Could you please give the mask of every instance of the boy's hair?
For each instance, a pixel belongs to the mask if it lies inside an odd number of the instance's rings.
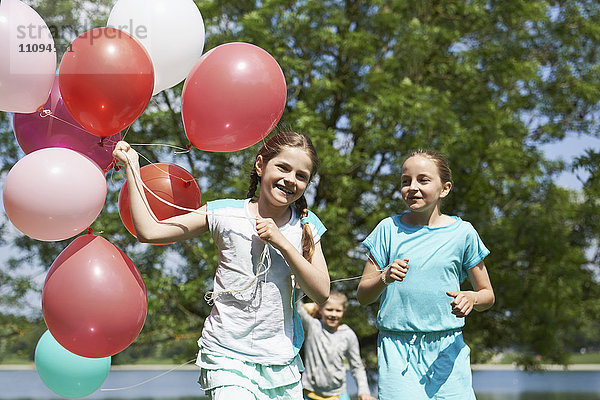
[[[317,153],[311,141],[307,136],[291,131],[287,131],[277,133],[264,143],[258,151],[257,156],[261,156],[265,165],[282,151],[287,148],[300,148],[304,150],[311,160],[312,166],[310,178],[312,179],[319,167],[320,163]],[[302,250],[304,258],[311,262],[314,251],[314,241],[311,230],[307,223],[302,226]],[[250,174],[250,181],[247,198],[254,198],[260,178],[254,165]],[[308,216],[307,203],[303,192],[301,197],[294,202],[297,215],[301,218]]]
[[[338,291],[331,291],[329,297],[327,301],[331,301],[330,300],[339,302],[342,304],[344,309],[346,309],[347,303],[348,301],[347,296],[342,293]]]
[[[453,183],[451,170],[447,161],[445,157],[441,154],[435,151],[431,150],[421,149],[412,152],[405,160],[405,161],[415,156],[419,156],[427,158],[431,160],[436,164],[442,183],[448,182]]]

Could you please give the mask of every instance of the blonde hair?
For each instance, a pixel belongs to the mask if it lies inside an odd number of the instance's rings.
[[[338,291],[331,291],[327,302],[331,300],[331,301],[335,301],[341,303],[345,311],[347,304],[348,300],[346,295]]]
[[[319,168],[320,162],[316,151],[311,141],[307,136],[291,131],[277,133],[264,143],[258,151],[257,156],[262,156],[262,160],[265,165],[282,151],[287,148],[299,148],[304,150],[311,160],[312,166],[310,177],[311,179]],[[315,247],[311,229],[307,223],[302,225],[302,251],[303,257],[311,262]],[[250,175],[250,182],[247,197],[251,199],[255,197],[256,192],[260,178],[254,165]],[[295,209],[299,218],[304,218],[308,216],[308,212],[306,199],[303,192],[301,197],[294,202]]]

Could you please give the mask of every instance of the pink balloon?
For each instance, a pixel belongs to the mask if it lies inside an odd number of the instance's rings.
[[[87,234],[78,237],[69,244],[52,264],[45,281],[42,294],[42,309],[45,321],[51,334],[64,348],[80,356],[91,358],[99,358],[113,355],[121,351],[131,344],[139,334],[144,324],[147,312],[146,288],[141,274],[131,260],[122,251],[100,236]]]
[[[3,200],[6,214],[15,227],[26,235],[38,240],[49,241],[63,240],[72,237],[86,229],[97,217],[103,208],[107,192],[106,180],[101,169],[87,157],[73,150],[61,148],[47,148],[30,153],[17,162],[7,174],[3,190]]]
[[[105,173],[114,166],[112,152],[116,144],[121,138],[121,132],[107,138],[100,138],[86,131],[71,115],[65,105],[61,96],[57,77],[54,82],[49,99],[43,107],[44,111],[49,111],[52,115],[44,115],[42,111],[27,114],[15,113],[13,117],[13,126],[16,138],[22,150],[27,154],[43,148],[54,147],[68,148],[80,152],[95,161]]]
[[[1,0],[0,6],[0,111],[28,113],[33,112],[45,103],[53,83],[56,71],[56,52],[54,46],[54,41],[46,23],[36,11],[26,4],[17,0]]]

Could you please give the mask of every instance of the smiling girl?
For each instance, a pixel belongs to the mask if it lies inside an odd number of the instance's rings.
[[[199,383],[212,399],[302,399],[301,373],[303,366],[298,352],[303,342],[303,331],[294,302],[294,288],[296,284],[316,303],[323,304],[329,296],[329,277],[326,263],[319,240],[326,229],[315,214],[307,210],[304,192],[320,163],[311,141],[306,136],[293,132],[281,132],[272,137],[259,149],[251,174],[249,191],[246,199],[226,199],[209,202],[194,212],[159,221],[150,211],[139,176],[138,154],[125,142],[118,142],[113,155],[125,165],[128,182],[130,203],[136,235],[141,242],[160,243],[182,240],[210,231],[218,250],[219,258],[214,280],[213,307],[205,322],[199,344],[197,363],[201,368]],[[254,197],[259,186],[259,196]]]
[[[470,350],[463,340],[461,329],[472,309],[483,312],[494,304],[494,294],[484,261],[489,252],[472,225],[458,217],[443,214],[440,209],[442,200],[449,194],[452,187],[451,172],[445,159],[438,153],[431,151],[419,151],[410,155],[403,164],[401,179],[401,195],[409,211],[383,220],[363,242],[370,252],[357,293],[360,304],[370,304],[382,296],[376,322],[379,331],[378,344],[379,400],[417,400],[436,399],[475,400],[471,382]],[[468,277],[474,290],[461,290],[460,284]]]

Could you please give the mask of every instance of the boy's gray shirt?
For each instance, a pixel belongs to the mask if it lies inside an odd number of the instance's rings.
[[[351,328],[344,324],[340,325],[335,333],[328,331],[319,319],[314,318],[302,307],[302,302],[298,301],[297,308],[305,331],[304,354],[305,370],[302,375],[302,382],[305,389],[323,396],[332,396],[341,394],[346,391],[346,367],[343,361],[348,360],[351,372],[357,383],[359,394],[369,394],[369,388],[365,369],[360,356],[358,338]]]

